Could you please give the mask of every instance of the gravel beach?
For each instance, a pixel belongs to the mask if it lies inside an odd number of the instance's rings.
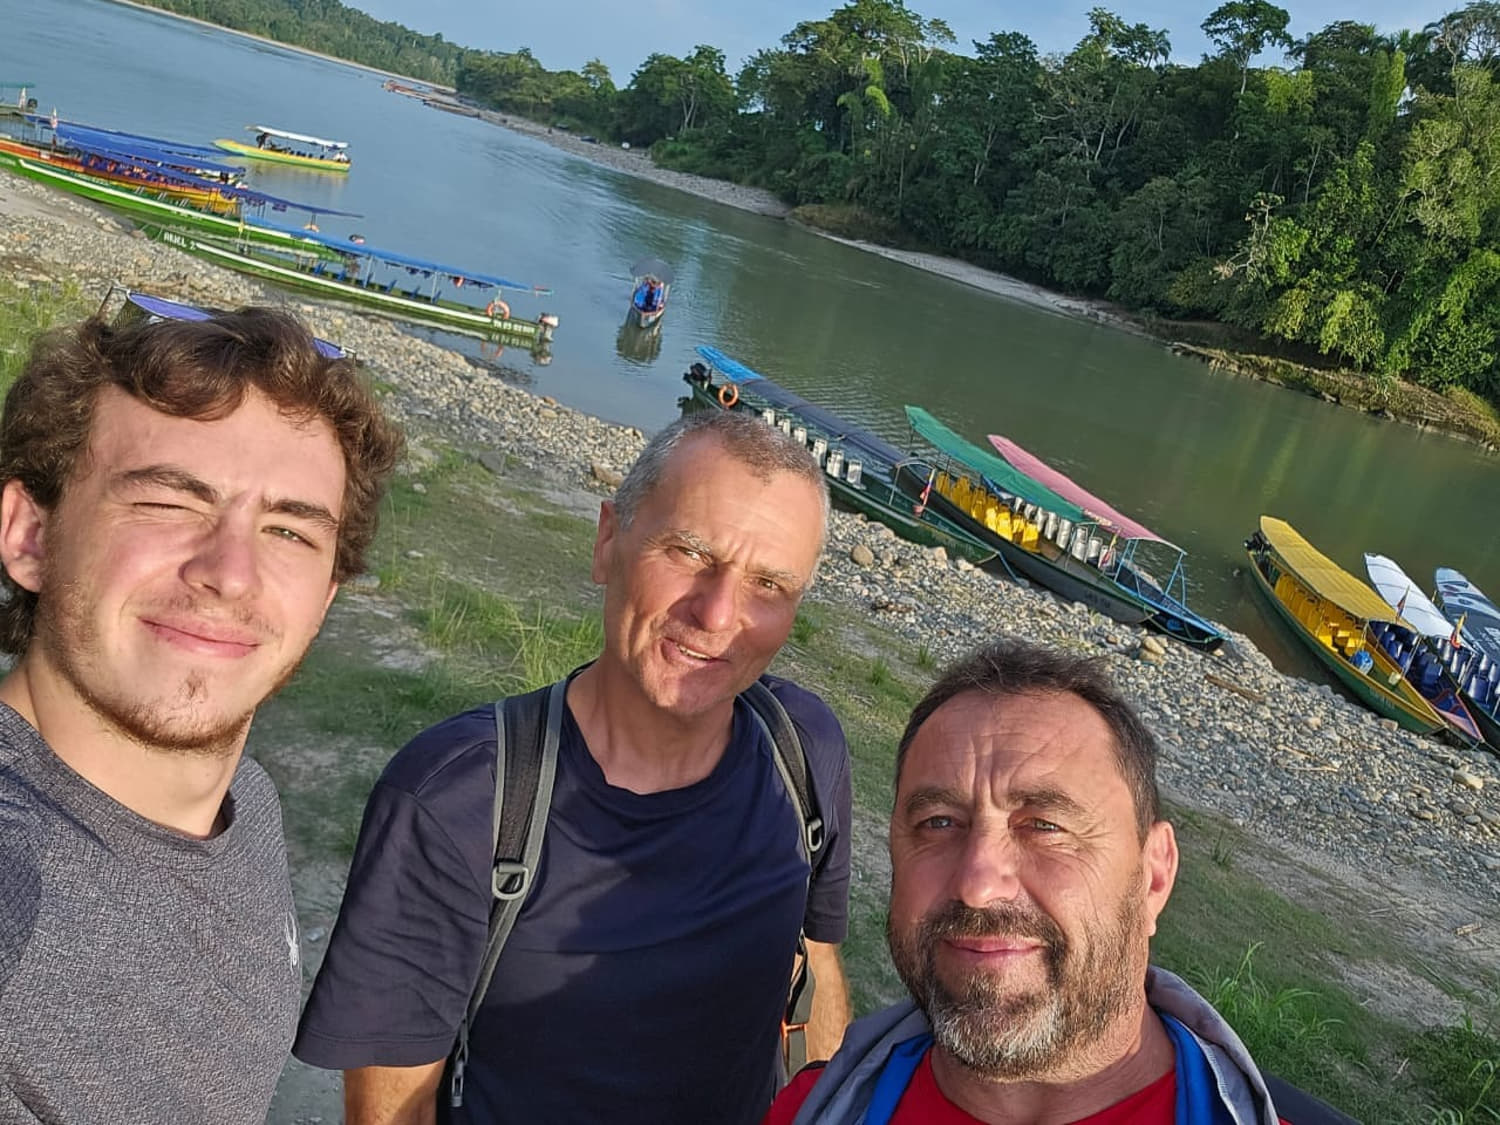
[[[1162,781],[1171,800],[1227,817],[1261,840],[1333,877],[1400,900],[1450,934],[1484,924],[1480,954],[1500,964],[1493,937],[1500,914],[1500,758],[1405,733],[1329,689],[1278,673],[1248,639],[1237,634],[1225,654],[1203,655],[1039,591],[1004,581],[847,514],[835,513],[826,561],[810,599],[851,608],[877,619],[888,633],[927,647],[939,664],[1000,631],[1103,655],[1163,741]],[[331,306],[292,302],[321,335],[350,346],[391,391],[388,402],[418,444],[445,442],[505,454],[550,479],[558,491],[596,503],[645,442],[640,431],[599,421],[506,383],[463,356],[407,335],[390,322]],[[285,296],[146,240],[119,220],[33,184],[0,173],[0,263],[19,284],[49,286],[69,279],[102,296],[110,281],[204,304],[289,303]]]

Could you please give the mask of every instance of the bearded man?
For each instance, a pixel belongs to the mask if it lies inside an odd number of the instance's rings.
[[[1097,664],[1035,646],[998,641],[948,669],[916,707],[898,747],[896,796],[889,837],[892,873],[888,937],[892,958],[912,1000],[853,1024],[827,1068],[802,1072],[774,1104],[765,1125],[1135,1125],[1278,1125],[1282,1090],[1298,1105],[1297,1123],[1348,1120],[1281,1083],[1273,1095],[1234,1031],[1178,977],[1148,965],[1149,941],[1176,879],[1178,852],[1172,826],[1161,816],[1153,736]]]
[[[270,309],[247,309],[196,320],[145,320],[117,327],[95,319],[42,340],[6,398],[0,433],[0,553],[7,596],[0,605],[0,648],[18,658],[0,686],[0,1122],[150,1122],[243,1125],[262,1122],[294,1036],[301,983],[300,951],[277,794],[265,771],[241,755],[255,708],[289,677],[314,637],[341,580],[359,573],[401,440],[348,358],[328,358],[298,320]]]

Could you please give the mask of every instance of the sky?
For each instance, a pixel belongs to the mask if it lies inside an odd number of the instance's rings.
[[[602,58],[621,87],[650,52],[687,55],[696,44],[709,43],[725,51],[730,75],[754,52],[774,45],[800,21],[824,18],[843,0],[550,0],[544,3],[497,0],[345,0],[348,5],[426,33],[440,32],[449,41],[476,48],[507,52],[526,45],[547,69],[576,69],[593,56]],[[1045,53],[1067,51],[1087,32],[1087,10],[1098,3],[1130,22],[1168,30],[1175,62],[1194,63],[1210,48],[1198,26],[1220,0],[1074,0],[1066,4],[1047,3],[1015,4],[1000,0],[907,0],[908,9],[945,20],[956,34],[958,49],[970,54],[972,41],[999,31],[1022,31]],[[1381,31],[1419,27],[1460,6],[1465,0],[1318,0],[1294,3],[1281,2],[1292,13],[1291,34],[1296,38],[1341,19],[1375,24]],[[1261,64],[1281,61],[1267,56]]]

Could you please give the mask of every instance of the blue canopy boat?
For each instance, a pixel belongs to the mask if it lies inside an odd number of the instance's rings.
[[[156,232],[160,239],[208,261],[271,282],[333,299],[349,301],[394,318],[454,329],[488,339],[497,337],[537,349],[551,340],[559,318],[545,311],[532,320],[514,315],[500,293],[511,291],[546,297],[551,289],[367,245],[359,235],[341,238],[311,230],[299,230],[264,220],[257,228],[304,240],[309,246],[272,246],[233,237],[206,236],[195,231],[170,228]],[[478,293],[481,300],[495,293],[483,306],[460,299],[458,294]]]
[[[1450,669],[1458,681],[1489,746],[1500,753],[1500,609],[1460,572],[1450,568],[1438,568],[1435,573],[1436,602],[1446,618],[1452,623]]]
[[[932,509],[914,505],[895,487],[896,466],[909,457],[876,435],[855,427],[831,412],[796,395],[717,349],[700,345],[696,350],[706,363],[695,363],[683,377],[693,391],[684,408],[738,409],[752,411],[805,446],[824,469],[831,495],[842,504],[886,525],[903,538],[928,546],[941,546],[952,555],[980,564],[993,558],[995,552]]]

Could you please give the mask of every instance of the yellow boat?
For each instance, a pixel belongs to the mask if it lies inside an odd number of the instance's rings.
[[[1321,553],[1285,521],[1262,515],[1259,531],[1246,542],[1253,577],[1267,600],[1319,659],[1357,698],[1378,713],[1417,733],[1431,734],[1446,727],[1443,719],[1406,679],[1401,669],[1388,655],[1369,630],[1372,623],[1387,622],[1408,630],[1413,629],[1375,591]]]
[[[225,138],[216,139],[213,143],[216,147],[247,158],[309,169],[347,173],[351,164],[347,151],[347,142],[330,140],[259,125],[251,125],[246,129],[256,134],[256,144],[248,144]]]

